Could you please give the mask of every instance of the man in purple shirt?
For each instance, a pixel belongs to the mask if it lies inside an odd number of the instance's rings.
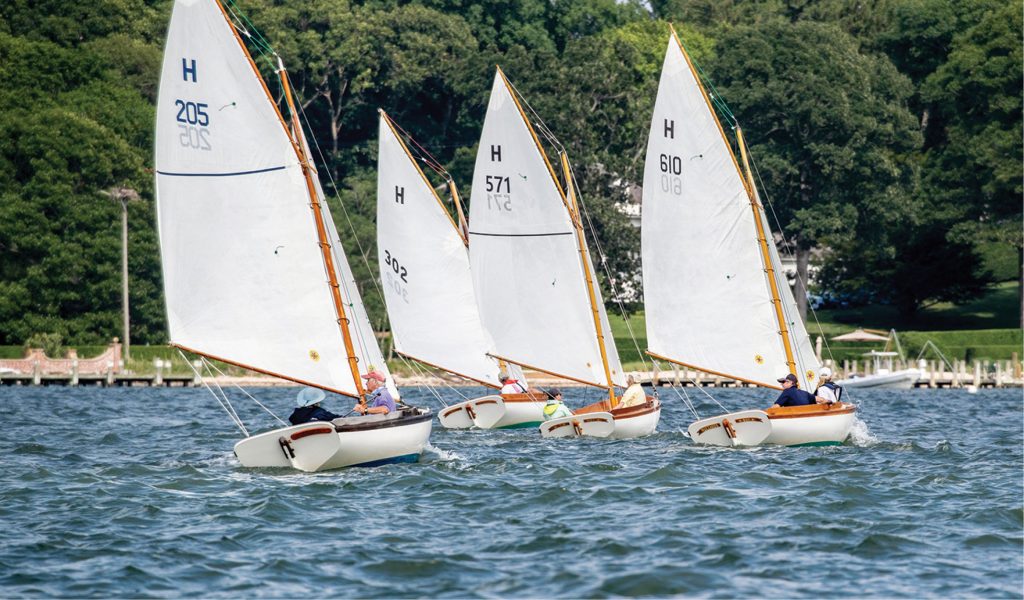
[[[355,406],[354,410],[362,414],[387,414],[396,410],[396,404],[385,384],[386,380],[384,376],[375,370],[372,370],[361,376],[365,381],[366,389],[370,394],[365,404],[360,403]]]

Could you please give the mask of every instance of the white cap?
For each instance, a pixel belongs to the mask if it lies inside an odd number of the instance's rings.
[[[822,379],[826,379],[832,377],[832,370],[828,367],[822,367],[819,371],[819,377]]]

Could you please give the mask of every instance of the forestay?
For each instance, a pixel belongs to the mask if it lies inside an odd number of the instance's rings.
[[[171,341],[177,345],[254,369],[351,395],[356,393],[327,280],[306,185],[298,159],[279,114],[219,5],[213,1],[177,0],[167,36],[157,109],[156,182],[159,233]]]
[[[737,164],[719,124],[675,35],[668,42],[648,143],[643,187],[642,250],[644,289],[649,351],[674,361],[772,386],[778,376],[789,371],[749,198]]]
[[[575,232],[563,194],[500,70],[493,84],[475,165],[470,212],[470,263],[483,325],[493,338],[499,355],[515,362],[594,385],[607,386]],[[624,381],[610,332],[604,324],[613,382],[622,386]],[[599,290],[595,290],[599,307],[602,303]]]
[[[492,386],[500,386],[498,363],[487,355],[495,350],[493,342],[483,328],[473,289],[467,248],[458,228],[387,119],[383,112],[380,117],[379,138],[377,212],[378,259],[382,283],[396,349],[407,356]]]

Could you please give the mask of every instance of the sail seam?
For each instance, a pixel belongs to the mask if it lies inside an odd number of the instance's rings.
[[[574,235],[574,232],[561,232],[539,233],[507,234],[500,233],[478,232],[470,231],[469,235],[476,235],[492,237],[540,237],[561,236]]]
[[[220,173],[197,173],[175,172],[170,172],[157,170],[156,173],[160,175],[182,177],[223,177],[240,176],[285,170],[288,166],[276,166],[262,169],[243,171]]]

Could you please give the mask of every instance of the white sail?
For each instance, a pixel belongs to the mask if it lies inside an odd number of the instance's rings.
[[[495,350],[493,341],[483,328],[473,289],[467,248],[454,222],[384,115],[380,117],[379,138],[377,213],[378,258],[382,283],[396,349],[407,356],[474,380],[500,388],[498,363],[487,355]]]
[[[484,326],[494,339],[498,354],[514,362],[598,386],[607,385],[576,237],[564,197],[500,71],[495,76],[475,165],[470,212],[470,260],[474,286]],[[611,336],[606,336],[613,382],[621,386],[624,381]],[[601,304],[600,292],[596,289],[597,303]]]
[[[305,182],[298,159],[279,114],[219,5],[214,1],[178,0],[175,4],[166,42],[157,110],[156,151],[156,184],[159,234],[171,341],[179,346],[254,369],[350,395],[356,393],[325,272]]]
[[[734,157],[692,69],[673,35],[668,44],[649,136],[643,186],[642,247],[644,290],[649,351],[674,361],[770,386],[789,369],[767,278],[750,200]]]

